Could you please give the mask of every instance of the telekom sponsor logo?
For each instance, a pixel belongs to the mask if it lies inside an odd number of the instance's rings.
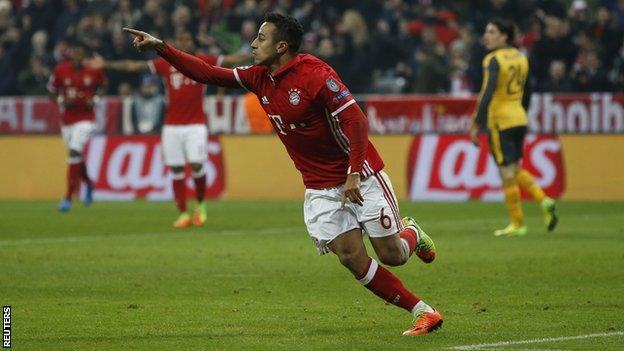
[[[163,162],[161,145],[159,136],[123,136],[115,137],[95,136],[90,142],[85,154],[88,170],[96,186],[94,195],[96,199],[105,200],[131,200],[137,198],[145,198],[149,200],[167,200],[172,198],[171,177],[170,172]],[[206,171],[206,198],[218,198],[224,191],[224,178],[222,150],[218,137],[209,136],[206,150],[208,158],[204,166]],[[190,196],[194,186],[191,177],[187,177],[187,186]]]
[[[428,135],[420,137],[415,137],[412,143],[408,161],[408,173],[409,199],[415,200],[464,201],[470,199],[499,200],[503,198],[497,165],[489,154],[486,136],[481,137],[481,148],[476,148],[467,137],[450,135]],[[533,174],[538,182],[550,197],[560,197],[564,190],[564,170],[560,142],[556,137],[543,135],[539,136],[532,135],[527,137],[525,144],[523,167]]]

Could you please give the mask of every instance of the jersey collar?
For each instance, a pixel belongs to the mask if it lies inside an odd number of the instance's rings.
[[[275,72],[272,76],[272,78],[279,78],[286,73],[300,62],[302,58],[302,54],[297,54],[296,56]]]

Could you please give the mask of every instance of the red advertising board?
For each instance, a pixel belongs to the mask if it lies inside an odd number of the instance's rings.
[[[0,97],[0,134],[55,134],[60,132],[60,113],[58,105],[44,97],[26,97],[22,98]],[[115,97],[107,97],[99,101],[95,107],[96,123],[98,126],[98,131],[111,135],[120,133],[120,127],[122,111],[122,99]]]
[[[503,198],[500,179],[496,163],[490,155],[486,136],[482,134],[479,148],[475,147],[467,136],[443,135],[416,136],[411,145],[408,160],[408,195],[411,200],[449,200],[462,201],[470,199],[499,200]],[[565,173],[560,141],[555,135],[529,135],[526,139],[522,166],[534,175],[536,180],[548,195],[555,198],[560,197],[565,189]],[[522,198],[528,199],[525,193]]]
[[[460,97],[437,95],[365,95],[358,97],[369,119],[369,130],[371,134],[459,134],[466,133],[470,125],[476,102],[476,96]],[[532,94],[530,109],[527,111],[530,132],[538,134],[603,134],[624,133],[624,93],[566,94],[548,94]],[[46,98],[40,97],[12,98],[12,97],[0,98],[0,134],[54,134],[59,132],[59,111],[57,105]],[[207,96],[204,101],[208,127],[213,134],[250,134],[250,125],[242,96],[228,95],[224,96]],[[130,121],[129,116],[124,116],[132,110],[122,106],[132,104],[132,98],[106,97],[96,107],[96,120],[100,127],[99,131],[109,135],[119,134],[122,129],[122,120]]]
[[[460,97],[409,95],[405,96],[389,95],[385,96],[377,95],[362,98],[369,121],[369,131],[374,134],[394,134],[467,133],[476,103],[476,97]],[[529,130],[534,133],[579,134],[596,133],[624,133],[624,94],[597,93],[595,94],[533,94],[528,112]]]
[[[89,173],[95,184],[94,198],[101,200],[132,200],[138,198],[142,198],[150,200],[165,200],[172,199],[171,175],[169,169],[163,163],[161,142],[159,136],[97,136],[92,138],[85,152],[85,159]],[[208,139],[206,151],[208,158],[204,166],[206,171],[206,198],[218,198],[223,194],[225,186],[224,167],[222,149],[219,137],[211,135]],[[187,179],[187,187],[189,196],[193,195],[194,184],[190,175]],[[187,175],[191,173],[187,168]]]

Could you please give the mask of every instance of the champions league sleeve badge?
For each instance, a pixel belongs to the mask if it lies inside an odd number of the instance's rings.
[[[328,77],[326,81],[326,85],[329,89],[330,90],[334,92],[338,92],[340,88],[339,87],[338,83],[331,77]]]

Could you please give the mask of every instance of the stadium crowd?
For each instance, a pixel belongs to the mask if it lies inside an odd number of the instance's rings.
[[[335,68],[354,93],[448,93],[454,95],[471,94],[479,90],[481,82],[481,61],[486,52],[480,39],[487,20],[496,17],[515,21],[519,30],[517,44],[530,58],[533,91],[557,92],[624,91],[624,0],[464,0],[346,0],[342,1],[316,0],[0,0],[0,95],[47,95],[46,84],[53,66],[66,58],[68,41],[79,40],[109,60],[150,58],[132,50],[130,38],[121,32],[121,27],[135,27],[171,40],[178,31],[191,30],[201,51],[210,54],[248,52],[263,15],[269,10],[290,14],[302,22],[306,31],[302,50],[317,55]],[[140,75],[108,71],[108,94],[126,95],[138,90],[143,82],[155,82]]]

